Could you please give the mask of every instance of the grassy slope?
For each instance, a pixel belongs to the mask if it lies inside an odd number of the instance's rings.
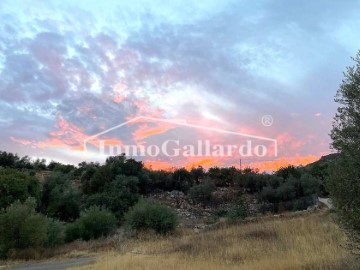
[[[100,255],[96,264],[90,267],[80,269],[125,269],[129,270],[152,269],[208,270],[257,269],[267,270],[296,269],[342,269],[360,269],[360,265],[356,267],[354,258],[350,257],[349,252],[342,247],[345,243],[345,237],[338,227],[332,222],[329,213],[318,213],[290,218],[266,219],[251,223],[235,226],[229,226],[197,234],[191,231],[183,232],[178,235],[165,238],[146,235],[136,240],[129,241],[121,253],[112,253]]]

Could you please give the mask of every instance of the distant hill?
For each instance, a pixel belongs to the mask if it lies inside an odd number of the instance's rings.
[[[320,166],[325,166],[330,162],[336,159],[339,155],[338,153],[331,153],[333,154],[326,155],[321,157],[319,160],[309,164],[304,167],[307,169],[312,169],[313,167]]]

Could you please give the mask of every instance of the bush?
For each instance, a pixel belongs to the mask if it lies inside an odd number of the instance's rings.
[[[60,172],[55,172],[47,178],[43,188],[42,203],[44,210],[49,216],[57,218],[64,221],[70,221],[74,220],[79,216],[80,208],[80,194],[78,190],[74,187],[71,179],[72,175],[70,174],[64,174]]]
[[[9,205],[18,200],[23,202],[29,197],[33,197],[39,200],[40,194],[40,184],[35,178],[28,175],[24,173],[19,172],[13,169],[0,169],[0,209],[8,207]]]
[[[198,185],[192,187],[189,191],[190,198],[197,201],[204,202],[209,201],[211,198],[212,193],[216,188],[215,184],[211,182],[207,183],[206,183]]]
[[[228,220],[232,223],[234,223],[243,220],[247,217],[248,213],[248,209],[246,203],[242,200],[240,200],[228,211],[227,216]]]
[[[48,226],[47,239],[46,246],[51,247],[58,246],[64,243],[65,241],[65,228],[63,223],[55,219],[48,219]]]
[[[267,186],[268,182],[268,176],[263,174],[261,174],[255,173],[251,171],[248,173],[244,174],[244,177],[245,187],[248,192],[252,194],[257,192],[261,192],[264,187]]]
[[[291,177],[291,176],[299,179],[301,176],[301,172],[300,168],[296,167],[292,165],[288,165],[290,166],[282,167],[277,171],[276,170],[275,175],[280,177],[284,179],[287,179]]]
[[[178,224],[178,218],[176,213],[174,210],[163,205],[146,200],[140,200],[125,216],[126,223],[129,228],[135,230],[153,230],[157,233],[162,234],[166,234],[171,232],[175,230]]]
[[[67,224],[65,230],[65,242],[69,243],[70,242],[74,241],[81,238],[81,234],[82,230],[80,222],[75,222],[73,223]]]
[[[68,225],[66,229],[66,241],[72,241],[76,239],[81,238],[84,240],[96,239],[101,237],[106,236],[115,231],[117,222],[116,217],[108,210],[101,208],[97,206],[93,206],[86,210],[81,213],[80,218],[76,220],[73,224]]]
[[[138,187],[139,181],[137,177],[132,176],[118,175],[115,180],[111,182],[103,193],[95,194],[89,196],[86,200],[86,208],[95,205],[104,207],[112,211],[118,218],[122,218],[123,216],[129,209],[132,206],[138,201],[139,197],[139,191]]]
[[[86,190],[91,194],[101,192],[103,192],[108,184],[113,180],[114,176],[109,166],[101,166],[101,167],[97,169],[93,175],[91,177],[89,181],[88,186]]]
[[[173,190],[178,190],[186,193],[192,186],[193,184],[193,180],[190,173],[185,168],[181,168],[174,171],[172,176],[174,187],[173,185]]]
[[[4,257],[10,249],[19,249],[33,247],[40,247],[45,245],[48,239],[48,219],[44,216],[35,212],[36,202],[34,198],[28,198],[24,204],[18,201],[11,205],[0,213],[0,249]]]

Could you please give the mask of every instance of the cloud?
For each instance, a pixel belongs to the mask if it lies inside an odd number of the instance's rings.
[[[39,147],[43,155],[59,155],[62,159],[71,158],[71,149],[77,148],[85,137],[99,132],[139,115],[167,118],[182,118],[195,123],[279,139],[280,154],[284,157],[316,156],[329,150],[329,132],[335,108],[332,99],[340,82],[344,67],[350,63],[349,58],[360,45],[360,39],[357,34],[360,3],[343,4],[337,1],[322,1],[291,4],[284,0],[278,1],[174,1],[164,4],[160,1],[107,1],[101,4],[95,1],[15,1],[5,0],[0,3],[0,50],[0,116],[1,138],[10,142],[18,152],[20,145]],[[165,125],[151,126],[145,124],[124,129],[121,137],[110,137],[115,141],[155,139],[175,130]],[[265,114],[272,114],[276,122],[269,128],[262,127],[260,119]],[[224,138],[198,131],[189,133],[194,138],[208,136],[214,140],[224,142]],[[50,145],[70,149],[60,154],[46,148]]]

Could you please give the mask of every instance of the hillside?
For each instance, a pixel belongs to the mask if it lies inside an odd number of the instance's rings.
[[[98,255],[97,262],[93,265],[76,269],[82,270],[89,269],[124,269],[131,270],[144,269],[151,270],[155,269],[208,270],[230,270],[234,269],[245,270],[263,270],[314,269],[343,270],[358,269],[357,261],[341,246],[345,245],[345,236],[337,226],[333,223],[332,218],[327,212],[320,212],[296,216],[287,216],[266,218],[236,226],[223,225],[218,228],[199,233],[188,230],[184,230],[171,237],[160,237],[153,235],[141,235],[135,240],[119,243],[117,250]]]

